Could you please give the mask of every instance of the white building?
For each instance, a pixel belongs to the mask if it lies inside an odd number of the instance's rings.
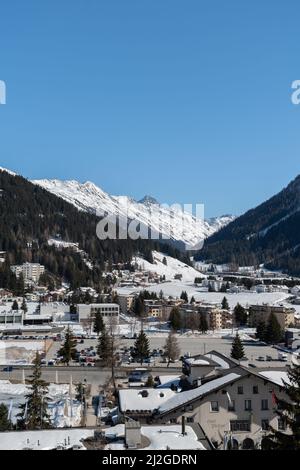
[[[21,265],[15,265],[11,266],[11,271],[15,274],[18,279],[21,274],[22,274],[25,281],[31,281],[38,282],[41,275],[45,272],[45,268],[44,266],[39,264],[40,263],[24,263]]]
[[[119,314],[120,308],[118,304],[114,303],[94,303],[90,304],[78,304],[77,309],[78,319],[80,323],[84,323],[88,322],[92,323],[96,315],[100,314],[102,317],[105,323],[109,323],[110,319],[114,318],[116,324],[120,323],[119,322]]]

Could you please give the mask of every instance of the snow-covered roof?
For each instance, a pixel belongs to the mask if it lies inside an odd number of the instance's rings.
[[[166,389],[141,388],[139,389],[129,389],[119,390],[119,404],[121,412],[136,411],[153,411],[158,408],[166,401],[173,397],[176,393],[170,389],[166,388]],[[147,392],[147,396],[143,396],[143,392]]]
[[[197,435],[189,425],[185,427],[186,434],[182,436],[182,430],[180,425],[168,425],[164,426],[141,426],[141,434],[149,439],[150,443],[146,450],[162,450],[166,449],[173,450],[185,450],[183,449],[192,450],[190,449],[206,450],[202,443],[198,441]],[[123,423],[118,425],[107,429],[106,428],[105,433],[106,437],[113,436],[120,440],[119,442],[108,444],[106,447],[107,450],[122,450],[125,448],[124,443],[125,431]]]
[[[209,354],[205,354],[205,357],[207,357],[212,360],[216,362],[222,369],[229,369],[230,367],[230,366],[229,362],[226,361],[217,355],[212,353],[207,353]]]
[[[288,383],[290,382],[288,376],[287,372],[283,371],[274,370],[270,370],[266,371],[262,371],[258,374],[266,378],[270,381],[280,386],[284,386],[283,380]]]
[[[173,385],[178,386],[180,380],[180,376],[168,375],[160,375],[159,378],[160,386],[159,384],[157,388],[169,388]]]
[[[53,449],[59,446],[62,446],[70,448],[75,445],[84,448],[80,440],[93,436],[93,429],[85,429],[73,429],[59,430],[55,429],[51,430],[26,431],[22,432],[6,432],[0,433],[0,450],[21,450],[27,448],[34,450],[42,450]]]
[[[201,386],[194,389],[179,393],[178,393],[160,406],[158,410],[160,414],[165,413],[173,409],[181,406],[219,388],[223,386],[240,378],[241,374],[231,373],[224,376],[214,380],[212,380]]]
[[[205,365],[210,365],[210,362],[206,360],[202,359],[199,359],[191,357],[192,358],[185,359],[185,362],[190,365],[197,365],[201,366]]]

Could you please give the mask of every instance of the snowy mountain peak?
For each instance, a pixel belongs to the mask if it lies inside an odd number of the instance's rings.
[[[147,196],[138,202],[127,196],[114,196],[107,193],[93,183],[89,182],[82,183],[73,180],[69,181],[51,180],[42,179],[44,180],[34,180],[33,183],[38,185],[69,202],[80,210],[93,213],[100,214],[118,215],[122,217],[126,217],[130,220],[136,220],[142,225],[152,229],[152,233],[161,234],[167,241],[167,239],[177,242],[182,242],[190,248],[196,247],[206,238],[233,220],[234,216],[227,216],[218,218],[214,218],[211,222],[206,220],[196,219],[192,214],[185,212],[179,208],[175,210],[161,206],[152,196]]]
[[[149,195],[145,195],[143,198],[138,201],[139,203],[147,205],[146,204],[150,205],[149,204],[159,205],[159,202],[153,197]]]

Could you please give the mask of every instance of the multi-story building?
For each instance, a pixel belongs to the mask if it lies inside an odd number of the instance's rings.
[[[292,324],[294,324],[295,310],[294,308],[290,308],[283,306],[274,306],[266,304],[261,305],[251,305],[249,309],[249,324],[251,327],[255,327],[261,322],[267,322],[271,314],[274,314],[283,330],[287,328]]]
[[[79,322],[83,325],[87,326],[92,327],[94,319],[96,315],[101,315],[104,321],[104,323],[109,324],[113,321],[114,325],[118,325],[119,321],[119,312],[120,308],[118,304],[112,303],[93,303],[91,304],[78,304],[76,308]]]
[[[117,300],[120,307],[122,313],[125,314],[126,314],[131,311],[135,299],[135,295],[131,294],[118,294],[117,296]]]
[[[153,405],[151,413],[149,409],[147,414],[138,411],[133,400],[131,410],[127,404],[126,414],[135,412],[135,419],[154,424],[179,424],[184,417],[186,423],[196,426],[200,425],[205,435],[214,446],[219,449],[244,449],[267,448],[270,426],[274,429],[290,432],[276,413],[277,399],[288,399],[281,380],[287,380],[286,370],[278,371],[274,375],[271,370],[256,372],[246,368],[216,351],[213,351],[201,357],[188,358],[187,364],[193,370],[193,385],[188,389],[179,390],[171,395],[166,395],[162,389],[161,403]],[[130,391],[128,391],[127,402],[129,405]],[[196,380],[200,373],[201,380]],[[149,395],[145,393],[146,399]],[[141,404],[140,409],[144,409]]]
[[[25,281],[29,281],[38,282],[40,277],[45,271],[45,267],[42,265],[38,263],[24,263],[21,265],[15,265],[11,266],[11,271],[15,274],[18,279],[21,274],[22,274]]]

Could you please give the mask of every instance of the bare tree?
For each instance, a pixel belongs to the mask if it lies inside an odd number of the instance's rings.
[[[168,361],[167,367],[169,367],[170,362],[175,360],[179,358],[180,352],[179,344],[175,335],[175,331],[171,330],[168,336],[164,347],[165,355],[167,357]]]

